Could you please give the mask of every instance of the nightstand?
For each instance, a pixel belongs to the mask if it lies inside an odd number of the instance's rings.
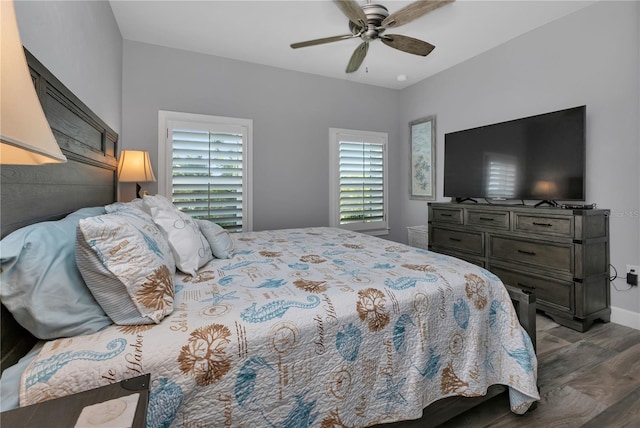
[[[67,396],[11,410],[0,414],[0,426],[16,428],[21,427],[28,428],[55,427],[65,427],[73,428],[77,421],[82,411],[86,406],[130,395],[136,393],[140,393],[132,428],[145,428],[147,408],[149,399],[149,392],[150,374],[140,376],[109,385]]]

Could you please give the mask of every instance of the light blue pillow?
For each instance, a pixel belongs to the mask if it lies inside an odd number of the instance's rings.
[[[208,220],[196,219],[196,220],[201,232],[207,240],[215,257],[221,259],[228,259],[232,257],[235,246],[233,241],[228,231],[217,224]]]
[[[44,339],[52,339],[94,333],[112,323],[88,289],[76,265],[75,254],[76,227],[81,219],[105,213],[104,207],[82,208],[59,221],[43,222],[24,227],[10,234],[0,241],[0,260],[2,271],[1,275],[0,299],[21,325],[37,338]]]
[[[171,250],[163,235],[151,218],[141,212],[143,216],[134,210],[119,210],[112,213],[81,220],[78,227],[76,254],[77,264],[86,283],[100,305],[113,321],[119,325],[134,325],[158,323],[173,310],[175,264]]]
[[[142,202],[142,199],[138,198],[133,200],[129,202],[116,202],[111,204],[104,207],[107,213],[113,213],[119,211],[125,211],[134,212],[141,211],[144,213]]]

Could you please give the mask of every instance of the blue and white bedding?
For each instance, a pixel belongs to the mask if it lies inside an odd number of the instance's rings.
[[[231,259],[212,259],[193,276],[176,273],[173,312],[159,323],[136,326],[110,326],[96,333],[48,341],[21,378],[20,402],[22,406],[108,384],[149,372],[152,380],[148,420],[149,427],[214,426],[284,426],[289,427],[362,426],[421,417],[423,407],[445,396],[482,396],[491,384],[509,385],[512,412],[523,413],[539,398],[536,385],[537,363],[530,339],[518,322],[508,293],[498,278],[484,269],[457,259],[357,233],[329,228],[307,228],[234,234],[235,252]]]

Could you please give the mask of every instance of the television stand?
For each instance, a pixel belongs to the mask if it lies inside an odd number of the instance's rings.
[[[506,284],[535,295],[537,309],[544,312],[559,324],[583,332],[589,329],[595,320],[610,321],[610,300],[609,209],[560,209],[553,207],[535,207],[530,206],[441,203],[431,202],[428,206],[428,249],[460,258],[483,267],[499,277]]]
[[[552,207],[558,207],[559,205],[555,201],[549,200],[543,200],[534,205],[534,207],[538,207],[547,204]]]

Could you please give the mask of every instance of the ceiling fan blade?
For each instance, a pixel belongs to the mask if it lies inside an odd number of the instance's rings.
[[[388,46],[409,53],[422,56],[427,56],[436,46],[421,40],[406,36],[393,34],[381,36],[380,39]]]
[[[298,48],[311,46],[328,43],[354,38],[359,36],[359,34],[345,34],[347,35],[342,35],[312,40],[301,42],[294,43],[289,46],[294,49]]]
[[[452,2],[456,0],[419,0],[421,1],[416,1],[393,13],[383,20],[380,27],[398,27],[408,23],[434,10]]]
[[[334,0],[334,2],[349,19],[352,23],[361,28],[367,27],[367,18],[364,12],[361,7],[356,1],[352,0]]]
[[[353,53],[350,59],[346,69],[346,73],[352,73],[358,70],[364,59],[366,55],[368,50],[369,44],[368,42],[362,42],[356,49]]]

